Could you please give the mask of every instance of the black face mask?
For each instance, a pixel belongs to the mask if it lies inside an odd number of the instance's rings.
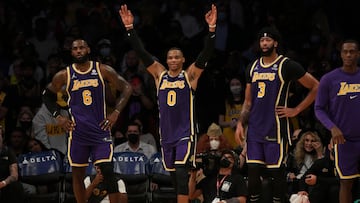
[[[228,168],[231,164],[231,162],[226,158],[222,158],[220,161],[220,167],[223,168]]]
[[[128,141],[133,144],[136,144],[139,140],[139,135],[137,134],[128,134]]]
[[[127,138],[126,137],[122,137],[120,138],[115,138],[114,141],[114,146],[116,146],[126,142],[127,140]]]

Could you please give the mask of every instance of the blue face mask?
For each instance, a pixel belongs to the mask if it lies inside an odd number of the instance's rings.
[[[110,56],[111,50],[109,47],[105,47],[100,49],[100,54],[103,56]]]

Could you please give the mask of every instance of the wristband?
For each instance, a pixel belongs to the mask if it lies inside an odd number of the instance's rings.
[[[2,181],[1,181],[6,187],[7,184],[5,180],[4,180]]]
[[[210,29],[211,28],[216,28],[216,24],[212,25],[208,25]]]
[[[118,113],[119,113],[121,112],[117,109],[113,110]]]
[[[129,28],[133,27],[133,24],[129,24],[124,26],[126,27],[124,28]]]
[[[59,115],[60,117],[60,115],[59,111],[54,111],[56,112],[52,112],[54,113],[52,114],[54,118],[57,118]]]

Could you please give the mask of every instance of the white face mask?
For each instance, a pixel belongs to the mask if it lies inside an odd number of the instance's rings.
[[[236,86],[231,86],[230,89],[233,94],[240,94],[242,89],[240,85],[234,85]]]
[[[219,140],[211,140],[210,143],[210,149],[213,150],[217,150],[220,144]]]

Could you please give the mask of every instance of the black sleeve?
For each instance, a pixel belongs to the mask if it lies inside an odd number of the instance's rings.
[[[136,29],[131,29],[127,31],[127,38],[133,48],[139,56],[139,57],[143,62],[145,66],[146,68],[154,63],[154,60],[150,54],[146,51],[137,34],[135,30]]]
[[[246,84],[249,83],[251,83],[250,71],[252,66],[253,66],[254,62],[253,62],[249,64],[246,69],[245,74],[245,78]]]
[[[46,88],[43,92],[42,97],[43,102],[49,111],[53,116],[54,117],[56,117],[60,115],[60,108],[57,104],[56,102],[57,100],[57,94]]]
[[[204,69],[207,65],[207,63],[211,57],[212,54],[214,49],[215,41],[215,32],[209,32],[205,40],[204,48],[203,49],[200,53],[195,62],[195,66],[201,69]]]
[[[294,61],[294,60],[289,59],[285,61],[283,65],[282,74],[285,81],[297,80],[304,76],[306,72],[302,66],[302,65]]]

